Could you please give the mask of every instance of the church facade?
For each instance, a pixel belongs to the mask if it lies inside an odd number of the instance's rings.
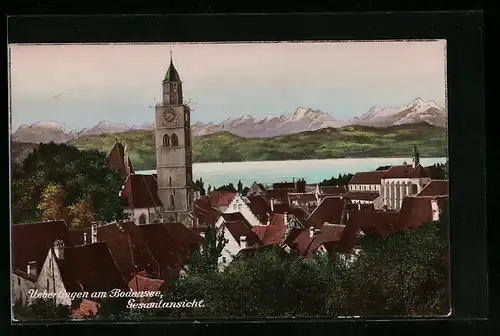
[[[170,65],[162,82],[162,102],[156,105],[155,116],[156,168],[157,176],[157,189],[158,197],[163,206],[163,221],[168,222],[174,222],[181,223],[189,227],[193,226],[193,219],[194,187],[192,171],[192,153],[190,121],[190,108],[183,103],[183,84],[173,63],[171,54]]]

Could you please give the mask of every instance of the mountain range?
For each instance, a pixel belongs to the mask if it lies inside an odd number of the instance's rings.
[[[197,137],[222,132],[228,132],[244,138],[266,138],[322,129],[327,128],[338,128],[354,125],[376,127],[387,127],[408,124],[427,123],[434,126],[447,127],[447,111],[432,101],[427,102],[419,98],[417,98],[407,105],[399,108],[372,108],[366,113],[359,117],[344,121],[335,119],[331,114],[322,111],[309,108],[300,107],[291,115],[281,115],[277,116],[270,114],[264,117],[257,117],[250,115],[234,118],[229,118],[220,123],[196,123],[191,126],[193,136]],[[78,132],[74,131],[66,131],[65,126],[56,122],[41,122],[30,125],[21,125],[12,135],[12,140],[18,142],[28,142],[32,143],[49,142],[63,143],[86,136],[122,133],[136,131],[148,131],[154,129],[154,123],[148,123],[138,126],[131,126],[124,124],[118,124],[102,121],[92,128],[84,129]]]

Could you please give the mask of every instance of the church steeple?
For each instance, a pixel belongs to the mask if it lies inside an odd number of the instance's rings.
[[[417,145],[414,145],[413,156],[413,168],[417,167],[420,163],[420,156],[419,152],[417,148]]]
[[[172,51],[170,53],[170,64],[163,81],[163,105],[176,105],[183,104],[182,83],[178,72],[173,64]]]

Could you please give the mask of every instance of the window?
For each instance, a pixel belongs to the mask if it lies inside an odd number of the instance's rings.
[[[145,214],[141,214],[139,218],[139,224],[146,224],[146,218]]]
[[[418,190],[418,186],[415,184],[413,184],[412,187],[412,194],[417,194]]]
[[[165,134],[163,138],[163,146],[165,147],[169,147],[170,145],[170,139],[168,135],[169,134]]]
[[[227,260],[226,257],[223,257],[222,260],[223,264],[226,264]]]
[[[170,197],[170,208],[173,209],[175,208],[175,204],[174,195],[171,194]]]
[[[178,138],[176,134],[172,134],[171,139],[171,143],[173,147],[175,147],[179,146],[179,143]]]
[[[173,178],[169,177],[169,186],[172,186],[172,179]]]

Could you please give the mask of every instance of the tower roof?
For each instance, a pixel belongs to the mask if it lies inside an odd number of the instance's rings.
[[[164,81],[168,81],[166,82],[173,81],[180,81],[180,77],[173,63],[172,57],[172,53],[171,52],[170,59],[170,64],[168,69],[165,75]]]

